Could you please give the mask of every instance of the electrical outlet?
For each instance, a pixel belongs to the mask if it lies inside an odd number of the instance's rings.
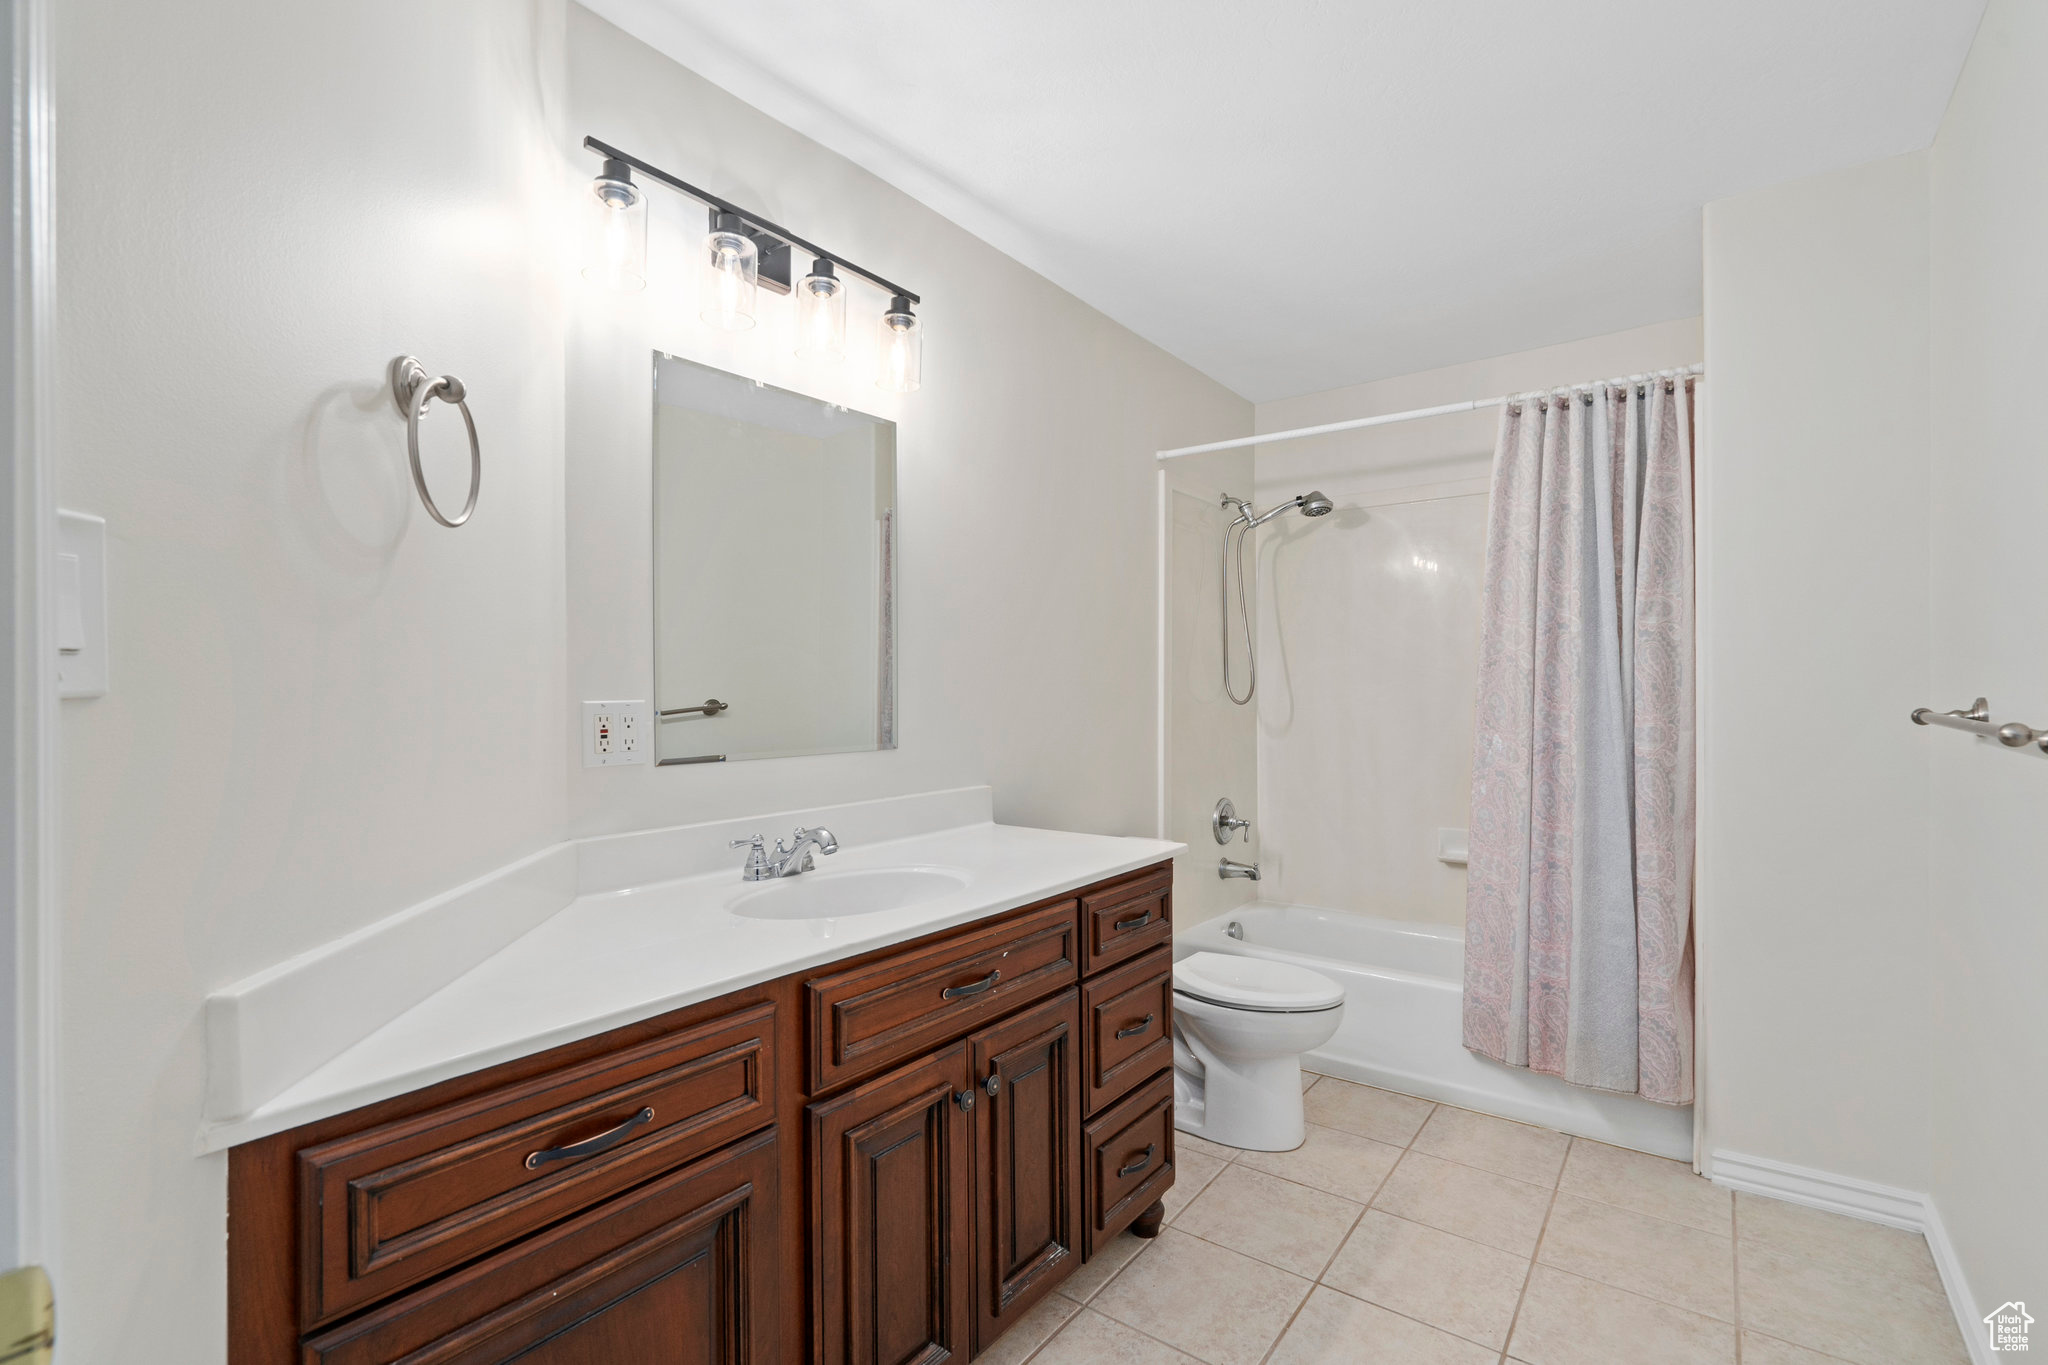
[[[647,701],[587,701],[582,704],[582,746],[584,766],[593,767],[647,763],[651,747],[651,709]]]

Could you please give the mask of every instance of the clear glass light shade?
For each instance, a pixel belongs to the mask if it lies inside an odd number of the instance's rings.
[[[878,336],[879,350],[878,387],[886,391],[903,393],[918,390],[921,382],[921,329],[919,321],[910,310],[907,300],[897,297],[880,319]]]
[[[587,215],[585,259],[581,274],[589,283],[628,293],[646,288],[647,210],[644,194],[627,180],[602,177],[593,183],[591,195],[585,201]]]
[[[798,333],[796,352],[797,357],[837,361],[844,358],[846,335],[846,284],[834,275],[815,271],[804,278],[797,285]],[[830,263],[820,263],[823,269],[829,271]]]
[[[705,321],[728,332],[752,328],[755,322],[758,274],[758,250],[753,240],[741,232],[723,227],[711,231],[706,240],[700,316]]]

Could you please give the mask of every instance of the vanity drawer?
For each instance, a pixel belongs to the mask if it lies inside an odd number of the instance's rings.
[[[1161,1197],[1173,1183],[1175,1171],[1173,1074],[1168,1070],[1084,1127],[1087,1255],[1091,1256]]]
[[[1135,1085],[1172,1065],[1171,1007],[1172,1003],[1172,949],[1161,947],[1085,983],[1083,990],[1083,1006],[1085,1111],[1092,1114],[1117,1100]]]
[[[500,1247],[773,1122],[775,1088],[775,1004],[763,1002],[624,1050],[301,1150],[297,1156],[300,1215],[301,1326],[309,1330]]]
[[[1174,870],[1169,863],[1081,895],[1081,971],[1096,972],[1174,940]]]
[[[747,1362],[775,1365],[795,1355],[781,1350],[798,1307],[776,1256],[780,1198],[776,1135],[769,1130],[548,1228],[375,1309],[305,1338],[294,1358],[302,1365],[494,1365],[584,1362]]]
[[[1069,899],[877,958],[860,966],[808,980],[811,1091],[815,1094],[945,1044],[989,1018],[1062,989],[1079,977],[1075,900]]]
[[[1084,972],[1089,974],[1171,941],[1171,865],[1146,870],[1128,879],[1092,891],[1083,897],[1081,914],[1084,944]]]

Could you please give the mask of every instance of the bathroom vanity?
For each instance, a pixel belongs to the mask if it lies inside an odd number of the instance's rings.
[[[1121,1230],[1155,1233],[1175,1174],[1171,1026],[1171,863],[1161,861],[875,947],[809,948],[801,969],[239,1143],[229,1157],[229,1337],[233,1365],[528,1362],[927,1365],[973,1357]]]

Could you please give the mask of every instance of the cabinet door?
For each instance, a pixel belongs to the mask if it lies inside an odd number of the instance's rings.
[[[402,1359],[444,1365],[730,1365],[761,1365],[778,1359],[783,1313],[774,1253],[778,1167],[772,1130],[733,1146],[580,1215],[304,1342],[304,1365],[381,1365]]]
[[[976,1350],[983,1349],[1078,1265],[1082,1219],[1080,1163],[1080,1024],[1078,991],[1072,989],[971,1036],[973,1077],[980,1095],[975,1126]]]
[[[813,1337],[818,1365],[935,1365],[969,1355],[971,1232],[970,1113],[959,1106],[969,1083],[967,1046],[964,1041],[809,1108],[813,1173]]]

